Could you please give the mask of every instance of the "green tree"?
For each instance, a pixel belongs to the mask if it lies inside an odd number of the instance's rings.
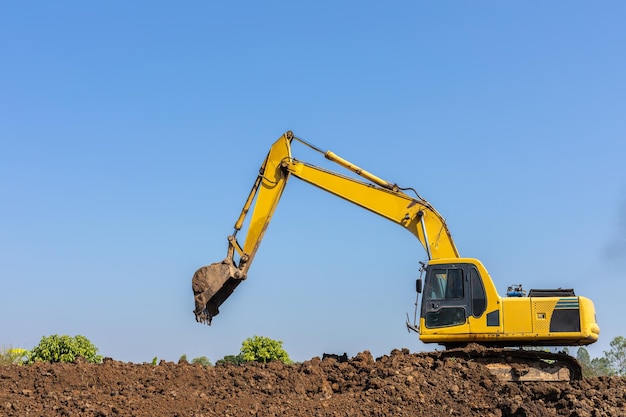
[[[79,335],[72,337],[65,335],[43,336],[38,345],[33,348],[28,354],[26,362],[31,364],[37,361],[52,362],[50,363],[61,362],[73,362],[77,357],[81,357],[89,362],[100,363],[103,357],[97,354],[98,350],[86,337]]]
[[[583,369],[583,376],[612,376],[610,375],[626,376],[626,338],[622,336],[617,336],[610,343],[610,350],[604,352],[604,357],[595,358],[591,359],[587,350],[583,347],[578,348],[577,359]]]
[[[576,357],[582,368],[583,376],[586,377],[595,376],[591,367],[591,359],[589,354],[586,348],[580,347],[578,349]]]
[[[577,353],[577,359],[580,364],[582,368],[583,374],[584,377],[605,376],[612,375],[613,373],[611,366],[609,362],[606,357],[596,358],[591,358],[586,348],[582,347],[579,347]]]
[[[247,339],[242,343],[240,354],[245,362],[249,362],[254,361],[264,363],[277,360],[281,361],[286,364],[292,363],[287,352],[282,347],[282,341],[278,341],[262,336],[254,336]]]
[[[188,355],[184,354],[179,358],[178,363],[188,362],[187,357],[187,356]]]
[[[612,368],[610,363],[606,357],[602,357],[598,358],[594,358],[591,360],[590,367],[592,376],[610,376],[615,374]]]
[[[618,336],[613,339],[610,343],[610,350],[605,352],[605,357],[615,375],[626,376],[626,338],[622,336]]]
[[[192,359],[191,363],[194,364],[199,364],[205,366],[212,366],[212,364],[210,360],[205,356],[200,356],[202,357],[199,357]]]

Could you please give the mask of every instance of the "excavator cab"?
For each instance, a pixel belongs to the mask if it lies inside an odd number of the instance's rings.
[[[527,296],[515,296],[501,297],[484,265],[479,260],[472,258],[430,260],[427,266],[420,309],[420,325],[408,325],[409,329],[418,331],[421,342],[436,343],[449,347],[473,342],[496,346],[561,346],[586,345],[597,341],[599,333],[593,303],[585,297],[575,296],[573,290],[531,290]]]
[[[455,262],[456,263],[430,265],[427,269],[424,289],[422,299],[421,317],[425,317],[425,327],[430,329],[457,326],[465,327],[469,316],[477,317],[482,315],[486,307],[485,303],[486,299],[484,287],[475,268],[471,264]]]

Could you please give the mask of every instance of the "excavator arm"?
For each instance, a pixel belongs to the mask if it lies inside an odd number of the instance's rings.
[[[230,295],[242,280],[246,279],[248,270],[257,251],[290,176],[295,177],[379,215],[405,228],[417,238],[425,249],[429,259],[458,258],[458,253],[444,219],[429,203],[417,194],[410,196],[397,186],[366,171],[329,151],[324,151],[296,137],[289,131],[279,138],[272,146],[260,169],[251,191],[235,224],[233,234],[228,237],[227,257],[222,261],[200,268],[194,275],[192,282],[195,305],[194,313],[198,322],[210,324],[213,317],[219,313],[219,307]],[[291,155],[291,144],[294,139],[321,153],[330,160],[362,177],[363,181],[297,160]],[[243,245],[239,243],[237,235],[251,209],[253,208]]]

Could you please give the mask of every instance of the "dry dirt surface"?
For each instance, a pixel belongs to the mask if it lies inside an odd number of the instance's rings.
[[[219,416],[488,416],[626,416],[626,378],[614,377],[590,378],[572,382],[540,383],[501,383],[478,363],[456,358],[441,358],[425,353],[412,354],[403,348],[375,360],[367,350],[351,358],[316,358],[289,366],[278,362],[266,364],[252,363],[241,366],[229,365],[212,367],[162,361],[158,365],[126,363],[107,359],[101,364],[86,363],[17,365],[0,367],[0,416],[182,416],[186,417]]]

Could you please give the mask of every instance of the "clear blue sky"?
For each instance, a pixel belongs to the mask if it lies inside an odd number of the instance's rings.
[[[86,335],[105,356],[133,362],[206,356],[213,361],[238,352],[243,339],[257,334],[280,340],[295,361],[327,353],[355,353],[368,349],[377,357],[404,346],[414,351],[433,349],[405,330],[406,312],[412,316],[418,263],[427,257],[416,240],[402,228],[296,180],[290,181],[246,281],[238,288],[209,328],[194,322],[190,280],[195,269],[225,257],[228,236],[270,144],[286,130],[342,156],[381,177],[418,191],[445,216],[462,256],[481,258],[502,294],[514,282],[527,288],[570,287],[595,301],[602,340],[588,350],[599,357],[614,336],[625,335],[623,306],[626,289],[626,5],[623,1],[429,2],[424,1],[208,2],[58,2],[5,2],[0,9],[0,344],[30,348],[48,334]],[[316,158],[307,148],[295,146],[300,159]]]

